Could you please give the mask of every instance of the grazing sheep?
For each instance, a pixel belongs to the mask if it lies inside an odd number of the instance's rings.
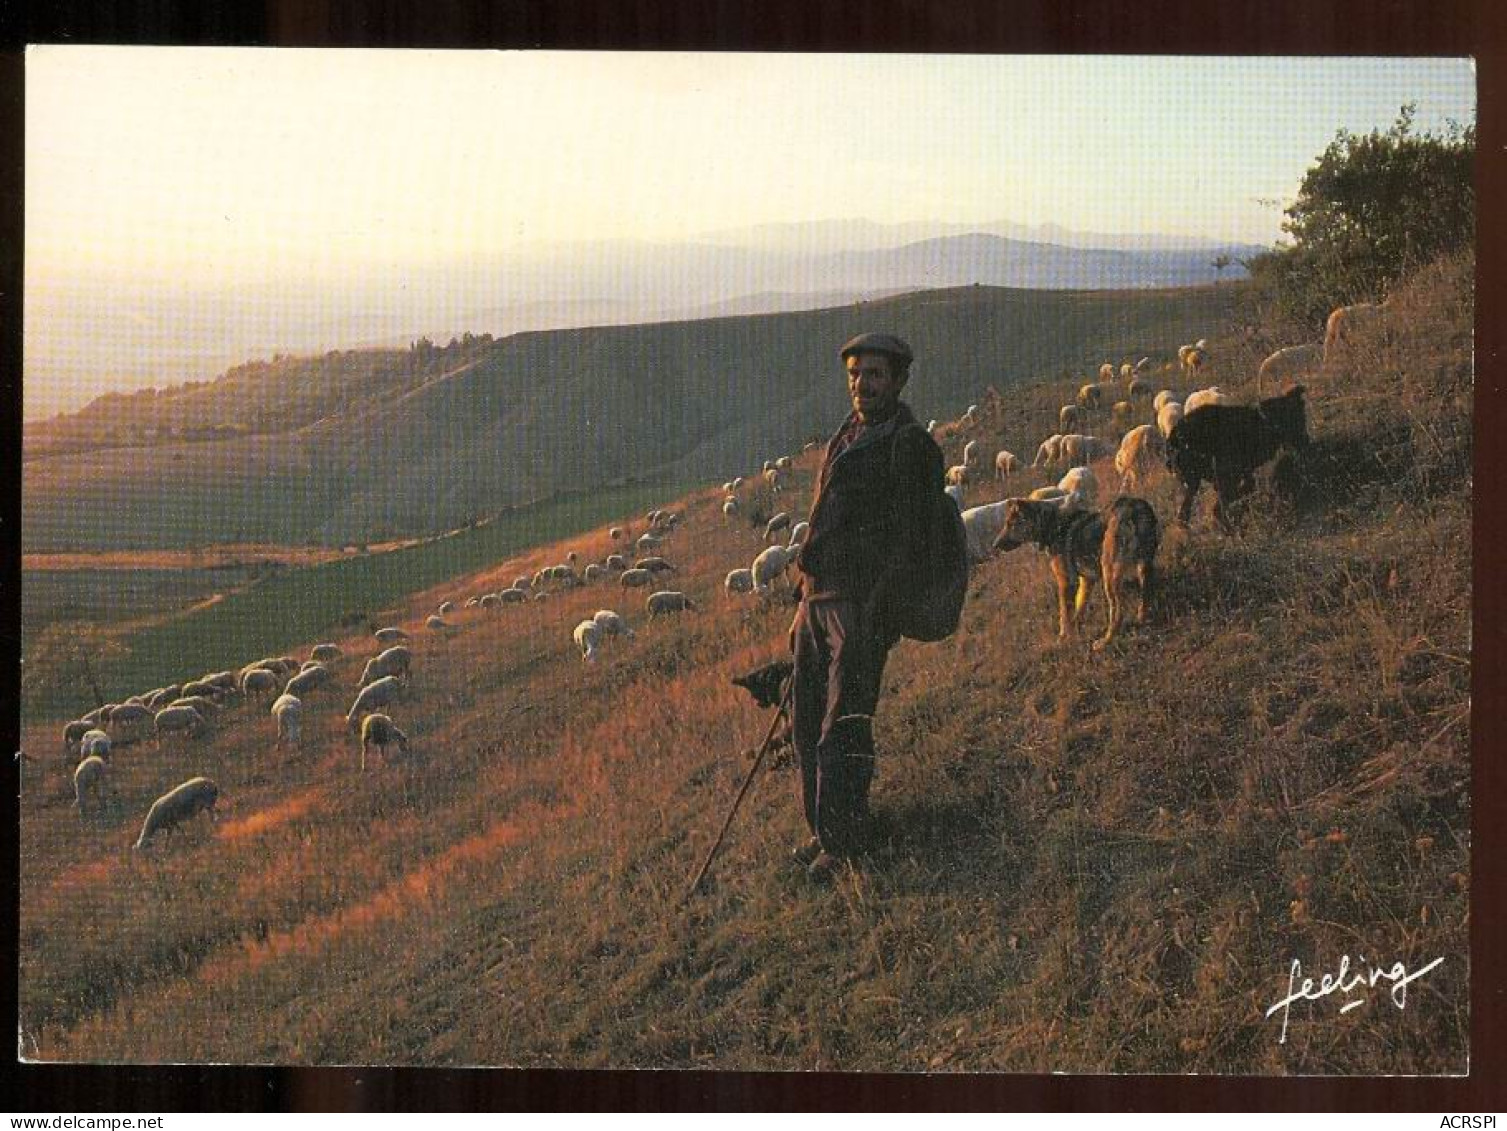
[[[1115,372],[1113,364],[1107,361],[1102,363],[1099,369],[1099,380],[1101,384],[1105,384],[1112,383],[1115,378]]]
[[[1115,403],[1111,409],[1111,429],[1123,432],[1130,427],[1134,416],[1134,407],[1131,402],[1122,400]]]
[[[767,459],[763,461],[761,469],[762,472],[766,473],[774,469],[774,465],[773,461]]]
[[[293,746],[299,745],[301,732],[302,700],[293,694],[285,692],[273,704],[270,712],[276,720],[277,728],[276,746],[280,748],[286,742]]]
[[[346,716],[347,727],[354,731],[358,717],[377,707],[384,706],[398,699],[403,691],[403,685],[397,677],[389,675],[377,680],[361,689]]]
[[[180,685],[156,690],[147,696],[145,705],[154,712],[163,707],[177,697],[181,690]]]
[[[186,707],[194,710],[206,719],[213,717],[221,709],[220,705],[213,700],[203,696],[186,696],[171,702],[166,709],[177,707]]]
[[[1064,434],[1075,432],[1084,422],[1084,416],[1085,410],[1076,405],[1062,405],[1059,411],[1059,431]]]
[[[969,469],[964,465],[956,465],[947,469],[945,476],[945,481],[948,486],[966,487],[969,477]]]
[[[727,497],[722,504],[722,513],[726,516],[730,517],[737,514],[740,508],[738,499],[734,497]]]
[[[1158,392],[1153,399],[1152,406],[1153,412],[1159,414],[1164,405],[1174,401],[1175,395],[1171,390],[1163,389]]]
[[[578,623],[573,630],[573,639],[576,645],[581,650],[583,662],[595,662],[603,634],[601,626],[593,619],[587,619]]]
[[[1328,363],[1338,356],[1339,348],[1348,343],[1355,332],[1375,324],[1386,311],[1386,304],[1361,303],[1337,308],[1331,313],[1326,321],[1326,329],[1322,347],[1322,361]]]
[[[662,557],[652,556],[639,559],[635,563],[634,568],[648,570],[652,573],[675,572],[675,567]]]
[[[397,645],[385,650],[365,665],[358,686],[365,686],[386,677],[407,676],[410,672],[412,657],[411,651],[405,646]]]
[[[505,591],[484,594],[478,601],[478,606],[483,609],[495,609],[504,602],[503,593],[512,593],[518,595],[511,600],[517,601],[526,599],[526,592],[521,590],[514,590],[510,589]]]
[[[809,522],[803,520],[794,524],[791,530],[788,545],[793,549],[803,545],[809,532]]]
[[[750,567],[755,591],[764,593],[773,581],[783,572],[794,558],[796,553],[787,546],[772,546],[767,548],[758,555]]]
[[[490,595],[496,598],[496,604],[504,604],[521,603],[528,599],[527,589],[522,588],[509,588]]]
[[[467,599],[463,607],[467,609],[478,607],[482,598],[475,596],[467,597]]]
[[[329,683],[333,674],[321,664],[307,669],[290,678],[284,689],[284,693],[301,698],[316,689]]]
[[[528,576],[519,576],[514,579],[511,587],[518,590],[526,591],[530,588],[531,580]]]
[[[751,592],[754,587],[752,570],[748,568],[740,568],[729,571],[726,575],[724,581],[724,588],[727,593],[744,593]]]
[[[82,758],[97,757],[109,762],[111,754],[112,742],[105,730],[91,729],[83,735],[80,742],[79,753]]]
[[[1101,391],[1098,384],[1084,384],[1079,390],[1076,396],[1076,402],[1078,406],[1086,410],[1099,408],[1101,401]]]
[[[1034,467],[1054,465],[1060,459],[1060,449],[1063,437],[1060,433],[1048,437],[1041,443],[1031,466]]]
[[[684,592],[675,591],[657,591],[646,598],[646,607],[650,618],[693,609],[697,606]]]
[[[646,569],[639,569],[635,568],[626,570],[619,576],[620,584],[624,587],[645,587],[651,584],[653,577],[653,573]]]
[[[993,543],[1004,522],[1005,510],[1008,500],[968,508],[962,512],[969,563],[973,566],[985,561],[993,555]]]
[[[1225,393],[1216,385],[1197,391],[1189,395],[1184,402],[1183,415],[1187,417],[1197,410],[1210,405],[1233,406],[1237,403],[1233,397]]]
[[[1119,368],[1119,377],[1121,381],[1129,383],[1134,379],[1134,369],[1130,362],[1123,362]]]
[[[778,493],[781,489],[781,472],[776,468],[772,467],[764,472],[764,478],[767,484],[773,492]]]
[[[663,538],[650,533],[646,533],[638,538],[635,544],[637,552],[641,555],[659,547],[663,542]]]
[[[92,729],[92,724],[84,720],[75,720],[66,724],[63,730],[63,744],[65,756],[72,754],[84,735]]]
[[[184,684],[180,698],[200,698],[215,699],[223,692],[219,685],[201,679],[188,681]]]
[[[1205,346],[1195,344],[1180,346],[1178,352],[1178,357],[1183,376],[1187,379],[1194,379],[1205,361]]]
[[[1157,427],[1164,440],[1170,436],[1178,421],[1182,419],[1184,414],[1183,407],[1179,402],[1169,401],[1161,407],[1157,414]]]
[[[92,800],[97,811],[102,811],[105,803],[103,795],[108,776],[108,766],[103,758],[91,755],[80,762],[74,771],[73,779],[75,790],[75,805],[81,817],[85,815],[87,801]]]
[[[343,657],[343,651],[338,645],[331,643],[319,643],[311,648],[310,659],[324,663],[336,662]]]
[[[183,783],[159,798],[150,808],[134,848],[140,850],[158,832],[166,832],[170,835],[181,824],[201,812],[207,813],[213,823],[216,816],[215,807],[220,795],[219,787],[207,777],[195,777]]]
[[[1110,441],[1097,437],[1079,434],[1062,436],[1058,451],[1058,459],[1053,463],[1061,463],[1070,467],[1085,466],[1096,460],[1111,457],[1116,449]]]
[[[624,531],[622,527],[616,526],[610,527],[609,534],[610,538],[614,541],[621,540],[624,536]]]
[[[605,569],[601,564],[593,562],[586,565],[583,572],[583,580],[588,583],[592,583],[601,579],[605,573]]]
[[[1127,387],[1127,391],[1133,400],[1150,396],[1152,391],[1152,386],[1150,382],[1142,378],[1137,377],[1130,380]]]
[[[619,614],[609,608],[596,611],[592,618],[608,636],[621,635],[631,639],[636,635]]]
[[[962,462],[970,471],[977,467],[981,458],[979,440],[970,440],[965,444]]]
[[[1114,460],[1115,470],[1121,474],[1120,492],[1139,490],[1141,478],[1154,467],[1162,463],[1165,457],[1165,441],[1161,433],[1151,425],[1140,425],[1125,434]]]
[[[783,456],[776,459],[775,464],[776,469],[782,471],[789,471],[792,465],[792,459],[788,456]]]
[[[996,455],[994,463],[996,481],[1003,481],[1020,469],[1020,461],[1017,456],[1006,450],[999,450]]]
[[[409,639],[409,633],[397,627],[384,627],[374,632],[374,637],[379,644],[388,645],[393,645]]]
[[[971,428],[979,423],[979,407],[975,404],[971,404],[962,416],[960,423]]]
[[[607,569],[616,572],[621,572],[627,569],[626,559],[622,554],[612,554],[607,557],[604,563]]]
[[[113,708],[114,704],[104,704],[81,716],[80,721],[86,722],[92,727],[102,725],[107,721],[109,713]]]
[[[1096,504],[1098,488],[1097,478],[1088,466],[1074,466],[1059,481],[1057,486],[1064,494],[1061,505],[1066,509],[1090,509]]]
[[[1282,396],[1264,399],[1255,407],[1232,405],[1211,405],[1187,413],[1168,438],[1168,465],[1181,479],[1186,490],[1179,512],[1179,522],[1186,526],[1190,518],[1194,499],[1203,481],[1213,482],[1216,493],[1214,513],[1218,525],[1227,533],[1234,533],[1227,508],[1252,488],[1255,469],[1271,460],[1283,447],[1300,453],[1308,444],[1304,391],[1300,384]]]
[[[426,618],[425,625],[427,630],[438,632],[442,632],[447,631],[450,627],[448,623],[439,615],[431,614]]]
[[[388,758],[387,749],[389,745],[396,744],[400,752],[407,754],[409,747],[409,740],[407,735],[399,729],[388,715],[381,713],[370,713],[363,718],[360,730],[361,747],[359,768],[364,774],[368,748],[374,746],[379,749],[385,762]]]
[[[1050,485],[1033,489],[1026,498],[1031,501],[1046,501],[1061,504],[1067,499],[1068,492],[1056,485]]]
[[[437,615],[442,617],[451,613],[455,607],[453,601],[448,600],[441,603],[436,610]],[[573,550],[568,556],[569,560],[575,561],[575,554]]]
[[[964,509],[965,493],[965,487],[957,484],[949,484],[944,488],[944,492],[954,501],[960,512]]]
[[[763,537],[765,542],[769,542],[774,536],[782,531],[788,530],[791,524],[791,517],[788,512],[779,512],[771,518],[766,524]]]
[[[117,733],[132,731],[143,726],[152,718],[153,712],[142,704],[128,702],[119,706],[111,713],[107,730],[111,730]]]
[[[1325,358],[1325,344],[1316,342],[1278,349],[1263,360],[1258,370],[1257,381],[1258,390],[1270,386],[1274,386],[1283,380],[1295,380],[1310,376],[1320,370]]]
[[[741,489],[745,481],[743,476],[737,476],[732,481],[732,489],[735,491]]]

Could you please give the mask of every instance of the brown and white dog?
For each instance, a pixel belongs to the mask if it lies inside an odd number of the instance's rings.
[[[1097,651],[1109,643],[1120,629],[1124,616],[1124,591],[1133,570],[1139,589],[1138,623],[1145,623],[1155,581],[1154,561],[1160,537],[1154,509],[1143,499],[1121,496],[1105,512],[1063,511],[1054,503],[1010,498],[1004,525],[993,546],[1007,552],[1030,542],[1049,553],[1059,599],[1059,636],[1067,639],[1091,596],[1091,581],[1102,579],[1108,604],[1108,625],[1105,635],[1093,644]]]

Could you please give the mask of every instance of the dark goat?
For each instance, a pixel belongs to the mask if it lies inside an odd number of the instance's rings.
[[[1309,444],[1302,386],[1296,386],[1283,395],[1262,400],[1257,407],[1210,405],[1194,410],[1177,423],[1168,440],[1167,466],[1180,478],[1186,490],[1179,512],[1179,523],[1188,524],[1196,494],[1204,481],[1213,482],[1217,497],[1213,515],[1224,532],[1234,533],[1226,508],[1252,489],[1255,470],[1274,458],[1283,447],[1299,452]]]

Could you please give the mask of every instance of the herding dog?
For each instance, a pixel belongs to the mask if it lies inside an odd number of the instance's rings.
[[[1098,651],[1107,645],[1120,629],[1124,614],[1124,589],[1134,568],[1140,592],[1137,622],[1144,625],[1155,579],[1154,561],[1159,542],[1158,522],[1151,506],[1142,499],[1122,495],[1104,512],[1063,512],[1055,503],[1008,499],[1005,524],[993,545],[996,550],[1008,551],[1030,542],[1049,552],[1059,599],[1059,638],[1067,638],[1089,600],[1091,581],[1102,578],[1108,605],[1107,633],[1092,646]]]
[[[1167,466],[1182,480],[1185,490],[1177,521],[1183,526],[1188,524],[1196,494],[1204,481],[1213,482],[1216,491],[1215,519],[1226,535],[1236,532],[1228,511],[1232,503],[1252,490],[1255,470],[1273,459],[1283,447],[1299,453],[1309,444],[1302,385],[1296,385],[1281,396],[1264,399],[1257,406],[1207,405],[1185,415],[1174,427],[1167,441]]]
[[[742,676],[734,677],[731,681],[734,685],[744,688],[760,707],[767,709],[779,707],[785,702],[793,672],[793,662],[789,660],[777,660],[762,666]],[[782,752],[771,765],[775,768],[791,763],[790,749],[792,742],[792,734],[787,707],[784,725],[778,729],[771,740],[770,749]]]

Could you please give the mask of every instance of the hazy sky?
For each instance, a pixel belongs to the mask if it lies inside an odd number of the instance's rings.
[[[879,221],[1054,222],[1076,230],[1175,233],[1266,244],[1279,237],[1280,203],[1290,202],[1304,171],[1341,126],[1360,133],[1392,123],[1402,102],[1417,102],[1421,129],[1473,117],[1474,69],[1468,60],[639,54],[43,47],[26,55],[26,262],[29,281],[78,272],[202,279],[348,271],[353,265],[459,258],[544,241],[624,237],[668,241],[703,231],[768,222],[864,217]]]

